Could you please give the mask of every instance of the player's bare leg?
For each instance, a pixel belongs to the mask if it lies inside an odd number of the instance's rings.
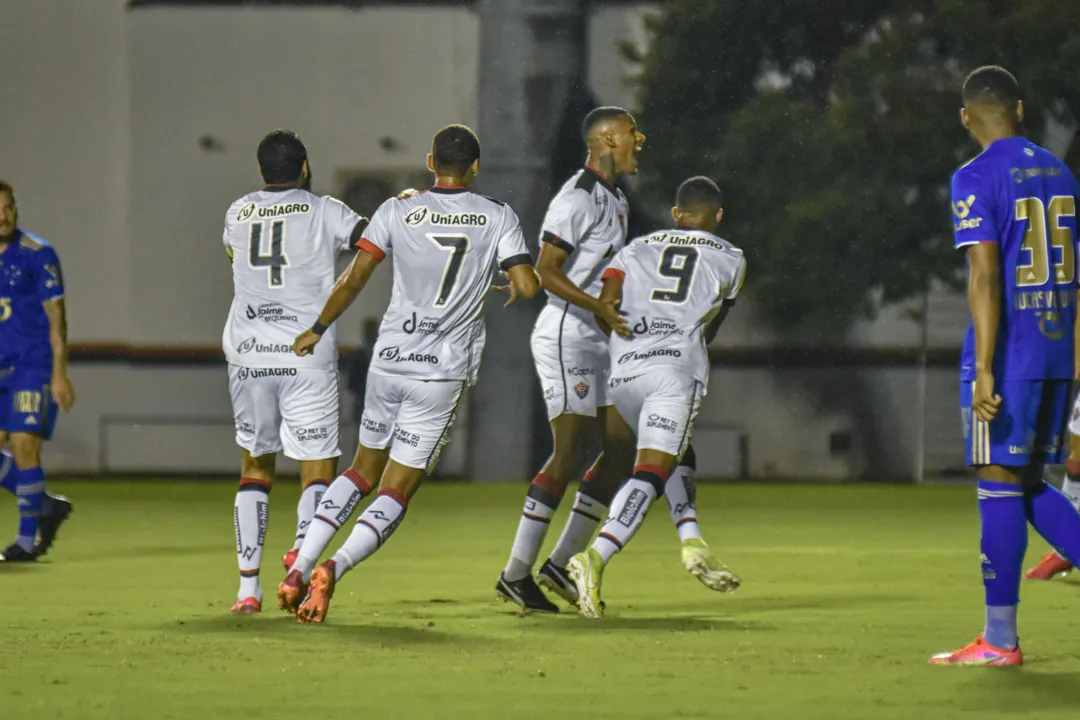
[[[286,572],[292,567],[319,504],[331,481],[336,476],[337,458],[299,462],[299,467],[302,492],[297,508],[297,529],[292,549],[284,557],[284,565]]]
[[[579,437],[594,426],[595,419],[581,415],[565,413],[550,421],[554,444],[552,454],[530,485],[509,560],[496,585],[496,591],[500,596],[521,606],[523,610],[553,613],[559,609],[545,597],[532,577],[532,572],[545,538],[551,519],[563,497],[576,464]]]
[[[262,592],[259,577],[262,556],[269,518],[269,493],[276,474],[276,452],[253,457],[249,451],[243,450],[241,476],[234,503],[234,524],[240,580],[237,601],[230,611],[244,613],[261,612]]]
[[[389,459],[389,450],[370,448],[360,445],[351,466],[335,479],[323,493],[303,541],[298,549],[296,558],[278,589],[279,608],[295,614],[308,591],[310,579],[316,564],[337,531],[349,519],[361,500],[371,492],[373,484],[368,478],[378,478],[382,476]]]
[[[1062,486],[1062,493],[1080,509],[1080,436],[1071,434],[1069,444],[1069,456],[1066,462],[1066,474]],[[1032,580],[1050,580],[1056,577],[1063,577],[1073,569],[1073,564],[1057,551],[1051,551],[1034,567],[1024,575],[1025,579]]]
[[[392,460],[387,465],[376,496],[358,519],[349,537],[332,558],[320,565],[312,572],[308,594],[297,612],[298,621],[305,623],[318,623],[324,621],[338,581],[350,570],[381,548],[394,532],[403,520],[410,500],[419,487],[424,475],[424,470],[404,466]]]

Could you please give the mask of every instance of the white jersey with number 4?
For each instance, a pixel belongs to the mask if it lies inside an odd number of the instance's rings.
[[[620,308],[632,330],[632,337],[624,338],[612,333],[610,345],[612,385],[616,379],[636,377],[660,366],[676,368],[678,374],[695,379],[704,389],[710,368],[703,332],[724,303],[733,302],[742,285],[746,270],[746,264],[741,250],[717,236],[705,231],[678,229],[661,231],[632,241],[614,259],[604,276],[616,275],[624,278]]]
[[[381,324],[370,372],[422,380],[475,380],[485,339],[484,304],[494,271],[531,263],[516,213],[507,205],[464,189],[436,188],[402,199],[392,197],[378,208],[358,245],[378,259],[392,254],[394,279],[391,299]]]
[[[296,337],[315,323],[335,283],[335,259],[357,241],[367,222],[335,198],[317,196],[301,188],[264,189],[241,197],[228,209],[222,240],[233,262],[234,297],[223,334],[223,349],[229,364],[251,368],[271,368],[286,367],[336,369],[338,360],[335,328],[331,327],[309,357],[298,357],[290,348]]]

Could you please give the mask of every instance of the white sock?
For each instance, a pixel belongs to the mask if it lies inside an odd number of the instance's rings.
[[[242,477],[234,502],[234,525],[236,540],[238,565],[241,577],[237,600],[253,597],[261,601],[262,593],[259,581],[259,572],[268,523],[268,505],[269,483]]]
[[[559,504],[559,499],[534,480],[527,494],[521,519],[515,537],[510,557],[503,574],[504,578],[511,582],[520,580],[530,575],[538,557],[550,525],[550,521]],[[543,478],[541,473],[536,479]]]
[[[680,465],[665,483],[665,492],[671,516],[682,542],[692,538],[701,539],[702,537],[696,514],[696,489],[694,477],[694,469],[688,466]]]
[[[320,480],[316,480],[303,489],[297,508],[297,528],[294,545],[294,549],[300,548],[303,542],[316,510],[328,486],[327,482]]]
[[[1062,493],[1068,497],[1073,504],[1080,508],[1080,478],[1075,478],[1069,474],[1066,474],[1062,484]]]
[[[406,512],[407,502],[404,496],[396,492],[382,490],[362,513],[349,537],[333,557],[336,565],[335,579],[339,579],[351,569],[371,555],[387,541],[401,522]]]
[[[549,558],[552,563],[560,568],[565,568],[571,558],[586,549],[607,510],[605,506],[595,499],[579,492],[575,496],[574,504],[565,526]]]
[[[605,564],[630,541],[642,523],[649,507],[657,496],[656,490],[652,484],[644,480],[632,478],[622,486],[612,503],[611,512],[604,524],[593,546],[601,555]]]
[[[324,492],[310,524],[293,568],[301,573],[303,581],[307,582],[314,567],[337,531],[349,518],[362,499],[371,490],[371,484],[350,468],[337,478]]]

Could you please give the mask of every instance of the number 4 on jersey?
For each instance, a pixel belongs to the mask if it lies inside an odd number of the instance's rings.
[[[249,243],[249,264],[251,268],[266,268],[268,272],[268,284],[270,288],[277,289],[284,287],[284,268],[289,267],[289,262],[284,253],[284,219],[271,222],[271,229],[269,247],[269,253],[264,252],[263,242],[265,223],[261,222],[252,222]]]

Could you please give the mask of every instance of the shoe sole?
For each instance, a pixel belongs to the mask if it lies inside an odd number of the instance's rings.
[[[741,585],[741,580],[733,573],[727,570],[715,570],[709,567],[704,558],[695,557],[685,563],[686,570],[705,586],[715,591],[727,593],[737,590]]]
[[[559,596],[568,603],[573,606],[577,606],[578,602],[577,590],[575,586],[572,590],[547,574],[537,573],[536,581],[539,586]]]
[[[576,586],[579,598],[578,603],[579,611],[583,616],[594,619],[602,617],[604,607],[593,602],[593,593],[597,590],[591,579],[591,574],[582,562],[575,556],[568,565],[567,569]]]

